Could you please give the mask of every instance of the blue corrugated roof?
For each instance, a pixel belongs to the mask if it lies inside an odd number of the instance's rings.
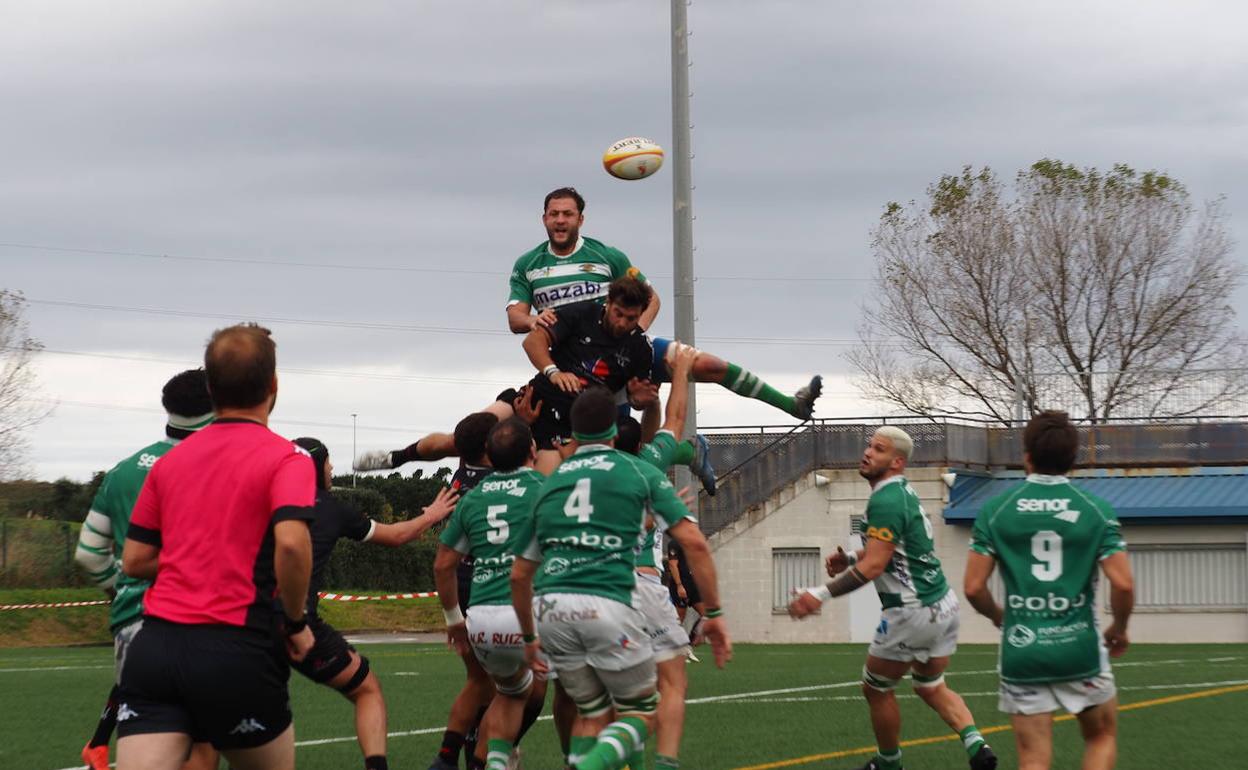
[[[1072,476],[1070,481],[1080,488],[1107,501],[1114,508],[1120,519],[1209,518],[1248,517],[1248,468],[1190,468],[1125,473],[1110,471],[1093,472],[1097,475]],[[959,473],[950,492],[950,503],[944,512],[945,521],[957,523],[973,522],[984,503],[1020,483],[1024,475],[1015,471],[995,476]]]

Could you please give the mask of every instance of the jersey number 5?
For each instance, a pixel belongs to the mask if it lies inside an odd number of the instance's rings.
[[[486,535],[489,543],[497,545],[506,543],[509,536],[510,527],[509,522],[501,517],[507,511],[507,505],[492,505],[487,507],[487,521],[491,528]]]
[[[565,503],[564,510],[565,515],[575,518],[581,525],[588,524],[594,509],[591,503],[591,496],[590,489],[591,479],[583,478],[577,481],[573,490]]]
[[[1040,581],[1049,582],[1055,581],[1061,576],[1063,568],[1063,560],[1062,539],[1060,535],[1053,531],[1046,530],[1037,532],[1032,539],[1032,554],[1039,563],[1033,564],[1031,570],[1034,577]]]

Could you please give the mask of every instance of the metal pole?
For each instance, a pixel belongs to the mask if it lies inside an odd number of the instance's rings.
[[[357,433],[357,413],[352,413],[353,423],[353,439],[352,462],[352,487],[356,488],[356,472],[354,468],[354,459],[357,455],[356,447],[357,445],[356,439]]]
[[[695,345],[694,273],[693,260],[690,106],[687,0],[671,0],[672,135],[673,205],[673,277],[675,305],[675,338],[687,344]],[[692,436],[697,430],[696,387],[690,386],[684,435]],[[691,475],[688,469],[681,467],[676,470],[677,489],[689,483]]]

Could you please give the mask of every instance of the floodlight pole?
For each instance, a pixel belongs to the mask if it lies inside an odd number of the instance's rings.
[[[352,487],[356,488],[356,483],[355,458],[358,456],[357,451],[357,444],[356,440],[357,434],[357,413],[352,413],[351,415],[353,419],[353,439],[352,462]]]
[[[687,0],[671,0],[672,134],[672,150],[674,261],[673,277],[675,305],[674,311],[675,338],[687,344],[695,345],[694,277],[693,260],[690,105]],[[691,383],[689,390],[685,435],[692,436],[697,428],[695,389]],[[691,475],[688,468],[677,467],[677,489],[690,482]]]

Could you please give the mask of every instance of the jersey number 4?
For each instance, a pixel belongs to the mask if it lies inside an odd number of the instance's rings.
[[[576,518],[581,525],[588,524],[594,509],[591,503],[591,479],[583,478],[577,481],[575,486],[564,505],[564,512],[566,516]]]

